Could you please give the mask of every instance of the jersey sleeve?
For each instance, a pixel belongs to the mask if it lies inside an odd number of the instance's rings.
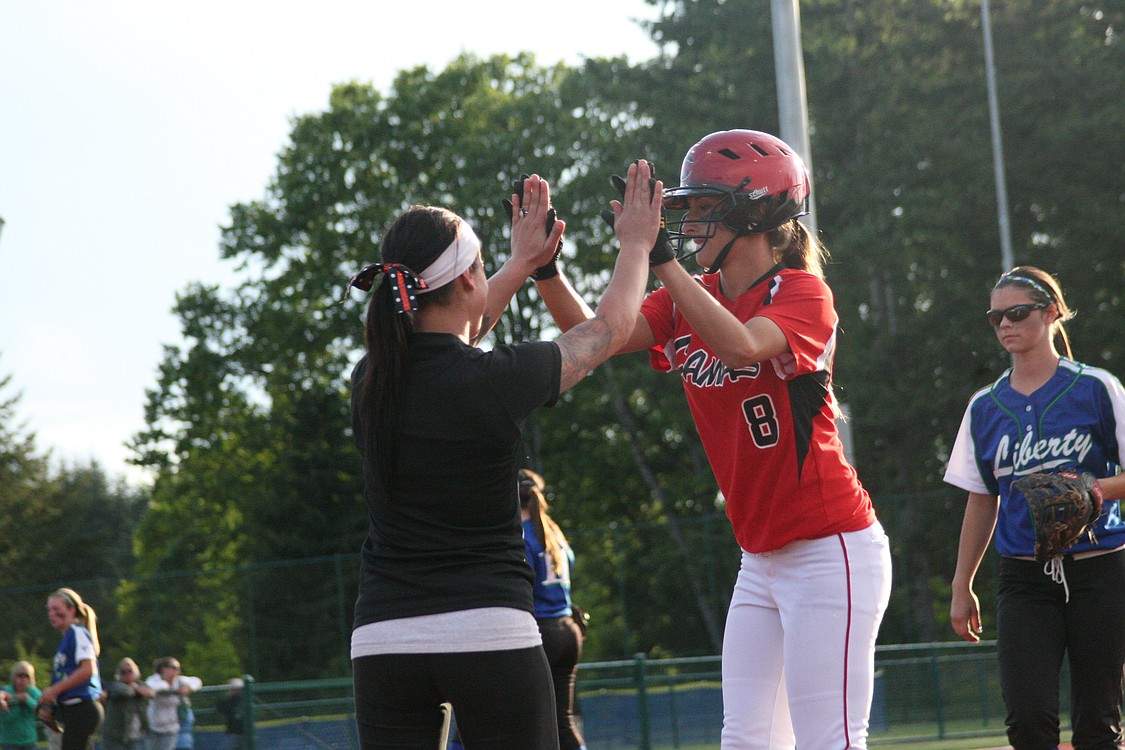
[[[831,362],[834,352],[836,327],[838,322],[831,290],[823,280],[812,274],[784,274],[779,277],[767,303],[755,314],[773,321],[781,329],[789,345],[789,356],[783,357],[773,364],[781,377],[790,378],[831,368]]]
[[[945,482],[970,492],[982,494],[997,494],[991,490],[981,475],[975,454],[974,443],[971,432],[972,410],[971,404],[966,410],[956,437],[944,477]]]
[[[656,343],[649,350],[651,368],[663,372],[670,372],[673,368],[671,354],[668,349],[674,333],[674,303],[666,288],[660,287],[648,295],[643,302],[640,311],[648,323]]]
[[[1125,389],[1117,378],[1107,372],[1104,377],[1100,378],[1105,390],[1105,397],[1108,403],[1098,409],[1103,418],[1102,431],[1107,441],[1106,451],[1108,455],[1116,457],[1117,463],[1117,471],[1121,471],[1125,466]]]
[[[545,406],[554,406],[558,399],[561,381],[561,352],[557,344],[551,340],[518,344],[514,346],[498,346],[489,353],[488,374],[490,383],[512,418],[521,419],[536,409]]]
[[[85,629],[74,628],[75,642],[74,659],[76,665],[85,660],[96,661],[97,657],[92,639],[89,633]]]

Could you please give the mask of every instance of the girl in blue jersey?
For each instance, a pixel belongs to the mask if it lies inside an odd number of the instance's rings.
[[[528,561],[536,574],[533,587],[534,615],[542,638],[554,685],[556,712],[561,750],[581,750],[585,744],[574,718],[574,700],[577,669],[584,638],[583,624],[576,619],[570,595],[571,582],[570,573],[574,560],[574,555],[561,529],[548,513],[549,507],[545,495],[545,482],[539,474],[528,469],[521,469],[519,475],[520,509]]]
[[[104,711],[100,701],[101,685],[97,661],[100,648],[97,631],[97,618],[94,609],[84,602],[78,593],[69,588],[60,588],[50,595],[47,602],[47,614],[51,626],[63,636],[54,658],[51,685],[42,691],[39,702],[40,712],[45,718],[49,713],[48,706],[54,704],[54,719],[63,726],[62,750],[86,750],[89,738],[95,734],[102,723]]]
[[[1002,346],[1011,354],[1012,368],[971,398],[953,449],[944,480],[969,492],[952,586],[951,622],[959,637],[978,642],[983,625],[972,581],[994,532],[1000,557],[997,596],[997,636],[1002,694],[1007,708],[1008,737],[1015,750],[1056,748],[1059,741],[1059,675],[1064,653],[1069,661],[1071,677],[1071,718],[1074,750],[1125,748],[1121,719],[1125,639],[1125,535],[1120,499],[1125,496],[1125,391],[1118,379],[1104,370],[1074,361],[1063,324],[1073,317],[1055,278],[1038,268],[1023,265],[1004,274],[993,289],[987,316]],[[1010,493],[1011,483],[1022,475],[1063,469],[1093,474],[1104,498],[1102,514],[1094,526],[1094,542],[1085,537],[1045,565],[1034,560],[1035,534],[1025,500]]]
[[[555,708],[561,750],[585,750],[585,743],[574,717],[575,688],[578,662],[581,656],[585,625],[575,610],[570,597],[571,581],[570,574],[574,561],[574,555],[561,529],[548,513],[549,507],[545,494],[546,485],[541,475],[529,469],[519,469],[520,514],[527,560],[534,573],[533,594],[533,614],[540,633],[554,688]],[[457,731],[447,750],[465,750]]]

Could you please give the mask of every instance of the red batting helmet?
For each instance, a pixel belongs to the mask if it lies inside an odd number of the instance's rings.
[[[679,187],[664,189],[664,205],[669,211],[687,210],[689,198],[715,196],[722,198],[706,219],[693,219],[693,223],[709,224],[705,237],[713,236],[716,223],[722,222],[740,235],[769,232],[792,219],[808,214],[810,187],[808,173],[800,156],[781,139],[763,132],[748,130],[726,130],[707,135],[689,150],[683,161]],[[685,239],[682,229],[684,222],[669,222],[669,234],[674,238]]]

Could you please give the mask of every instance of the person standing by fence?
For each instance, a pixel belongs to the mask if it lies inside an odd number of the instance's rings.
[[[145,684],[154,694],[148,705],[148,721],[149,727],[148,750],[175,750],[182,725],[191,711],[189,695],[202,687],[202,680],[198,677],[182,675],[180,662],[173,657],[163,657],[156,660],[153,665],[154,673],[147,678]]]
[[[244,679],[235,677],[228,680],[226,693],[216,701],[216,710],[223,717],[227,742],[225,750],[241,750],[244,746],[243,740],[245,717],[243,706]]]
[[[1002,275],[992,290],[987,317],[1002,347],[1011,355],[1012,367],[970,399],[949,460],[944,481],[969,492],[960,537],[950,608],[952,627],[961,638],[977,643],[983,628],[979,602],[972,588],[976,572],[995,532],[999,566],[996,632],[1002,694],[1007,710],[1008,737],[1015,750],[1041,750],[1059,743],[1059,678],[1064,655],[1069,661],[1071,680],[1071,720],[1075,750],[1125,748],[1121,724],[1123,677],[1125,673],[1125,529],[1119,501],[1125,494],[1125,393],[1119,380],[1107,371],[1074,361],[1064,325],[1073,315],[1055,278],[1041,269],[1021,265]],[[1045,562],[1036,559],[1036,534],[1028,505],[1011,485],[1023,475],[1064,470],[1090,474],[1103,499],[1101,514],[1093,527],[1093,541],[1085,538]]]
[[[0,747],[4,750],[33,750],[37,740],[37,722],[35,708],[41,693],[35,685],[35,667],[26,661],[18,661],[12,666],[10,683],[0,688]]]
[[[154,697],[154,691],[140,681],[140,669],[133,659],[126,657],[119,662],[114,680],[107,686],[105,693],[105,719],[102,730],[102,736],[106,750],[144,750],[145,740],[148,730],[147,708],[149,700]]]

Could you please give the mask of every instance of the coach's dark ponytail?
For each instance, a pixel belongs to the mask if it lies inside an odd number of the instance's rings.
[[[409,370],[409,355],[416,312],[398,313],[392,294],[392,285],[380,276],[373,287],[367,309],[365,331],[367,357],[359,399],[363,444],[373,470],[388,491],[394,484],[397,462],[397,439],[377,439],[377,437],[401,434],[402,407]],[[447,209],[429,206],[414,206],[398,217],[387,230],[382,241],[382,262],[399,263],[418,273],[429,267],[456,238],[459,219]],[[445,285],[418,297],[418,305],[440,304],[450,296],[452,285]]]

